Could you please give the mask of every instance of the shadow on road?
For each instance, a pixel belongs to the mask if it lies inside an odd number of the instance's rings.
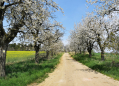
[[[89,72],[95,72],[96,75],[98,72],[89,68],[85,69],[76,69],[76,71],[80,71]]]

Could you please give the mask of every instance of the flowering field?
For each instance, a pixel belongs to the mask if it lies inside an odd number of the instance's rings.
[[[35,58],[35,51],[7,51],[6,59],[6,63],[10,63],[17,62],[21,61],[28,60]],[[45,51],[40,51],[39,54],[45,53]]]

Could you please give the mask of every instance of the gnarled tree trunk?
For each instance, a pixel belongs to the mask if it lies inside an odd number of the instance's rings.
[[[91,59],[92,55],[91,50],[88,50],[89,56]]]
[[[53,56],[53,50],[51,50],[51,56]]]
[[[105,60],[104,55],[104,48],[101,48],[101,60],[105,61],[103,60]]]
[[[47,49],[46,53],[46,57],[48,60],[49,56],[49,51]]]
[[[0,77],[5,77],[5,69],[6,57],[6,53],[8,46],[8,45],[16,36],[20,28],[24,25],[24,22],[25,12],[19,21],[12,26],[10,31],[7,33],[5,31],[3,27],[3,23],[4,15],[6,10],[7,9],[3,7],[4,5],[4,0],[1,1],[1,0],[0,1]],[[12,4],[11,5],[7,5],[7,7],[11,6]]]
[[[81,48],[80,50],[80,55],[81,53]]]
[[[104,61],[105,60],[104,55],[105,44],[103,45],[101,45],[101,38],[99,36],[101,35],[98,35],[97,44],[98,42],[101,52],[101,60]]]
[[[87,48],[83,48],[83,55],[85,55],[85,49]]]
[[[6,53],[8,45],[9,44],[7,44],[2,40],[6,39],[4,38],[5,32],[3,28],[3,23],[4,13],[4,9],[2,9],[2,7],[4,4],[4,2],[2,1],[0,1],[0,77],[5,77],[5,69],[6,57]]]
[[[88,46],[87,50],[89,54],[90,59],[92,57],[92,53],[91,52],[93,48],[93,43],[95,42],[91,43],[90,40],[88,44],[87,44]]]
[[[35,63],[39,63],[39,49],[40,45],[36,45],[34,46],[35,52]]]
[[[0,77],[5,77],[5,69],[6,57],[6,53],[8,46],[8,44],[2,44],[4,45],[0,45]]]
[[[75,56],[76,54],[76,49],[75,51]]]

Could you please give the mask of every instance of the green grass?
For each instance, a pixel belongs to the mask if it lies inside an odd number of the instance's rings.
[[[20,62],[21,61],[34,59],[35,57],[35,51],[7,51],[6,58],[6,62],[7,64],[10,63]],[[44,54],[45,54],[45,51],[41,51],[40,50],[39,55]]]
[[[51,70],[55,69],[56,66],[59,62],[59,60],[62,55],[63,54],[58,54],[60,55],[55,56],[55,58],[50,60],[44,60],[42,61],[40,60],[39,64],[35,64],[35,61],[33,60],[26,61],[13,64],[7,65],[6,66],[6,75],[5,79],[0,79],[0,86],[27,86],[27,84],[29,84],[35,81],[35,80],[39,80],[37,81],[40,82],[42,81],[48,76],[47,73],[53,71]]]
[[[84,55],[80,54],[72,55],[73,58],[78,61],[82,63],[92,69],[102,73],[115,79],[115,80],[119,80],[119,57],[117,55],[111,54],[106,53],[105,56],[105,61],[101,61],[101,57],[100,53],[95,53],[93,57],[92,55],[92,58],[89,58],[88,54]],[[116,61],[115,62],[113,65],[112,61]]]

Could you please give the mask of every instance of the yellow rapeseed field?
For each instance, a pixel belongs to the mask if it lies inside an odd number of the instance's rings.
[[[35,58],[35,51],[7,51],[6,58],[6,63],[10,63],[22,61]],[[40,51],[40,53],[45,53],[45,51]]]

